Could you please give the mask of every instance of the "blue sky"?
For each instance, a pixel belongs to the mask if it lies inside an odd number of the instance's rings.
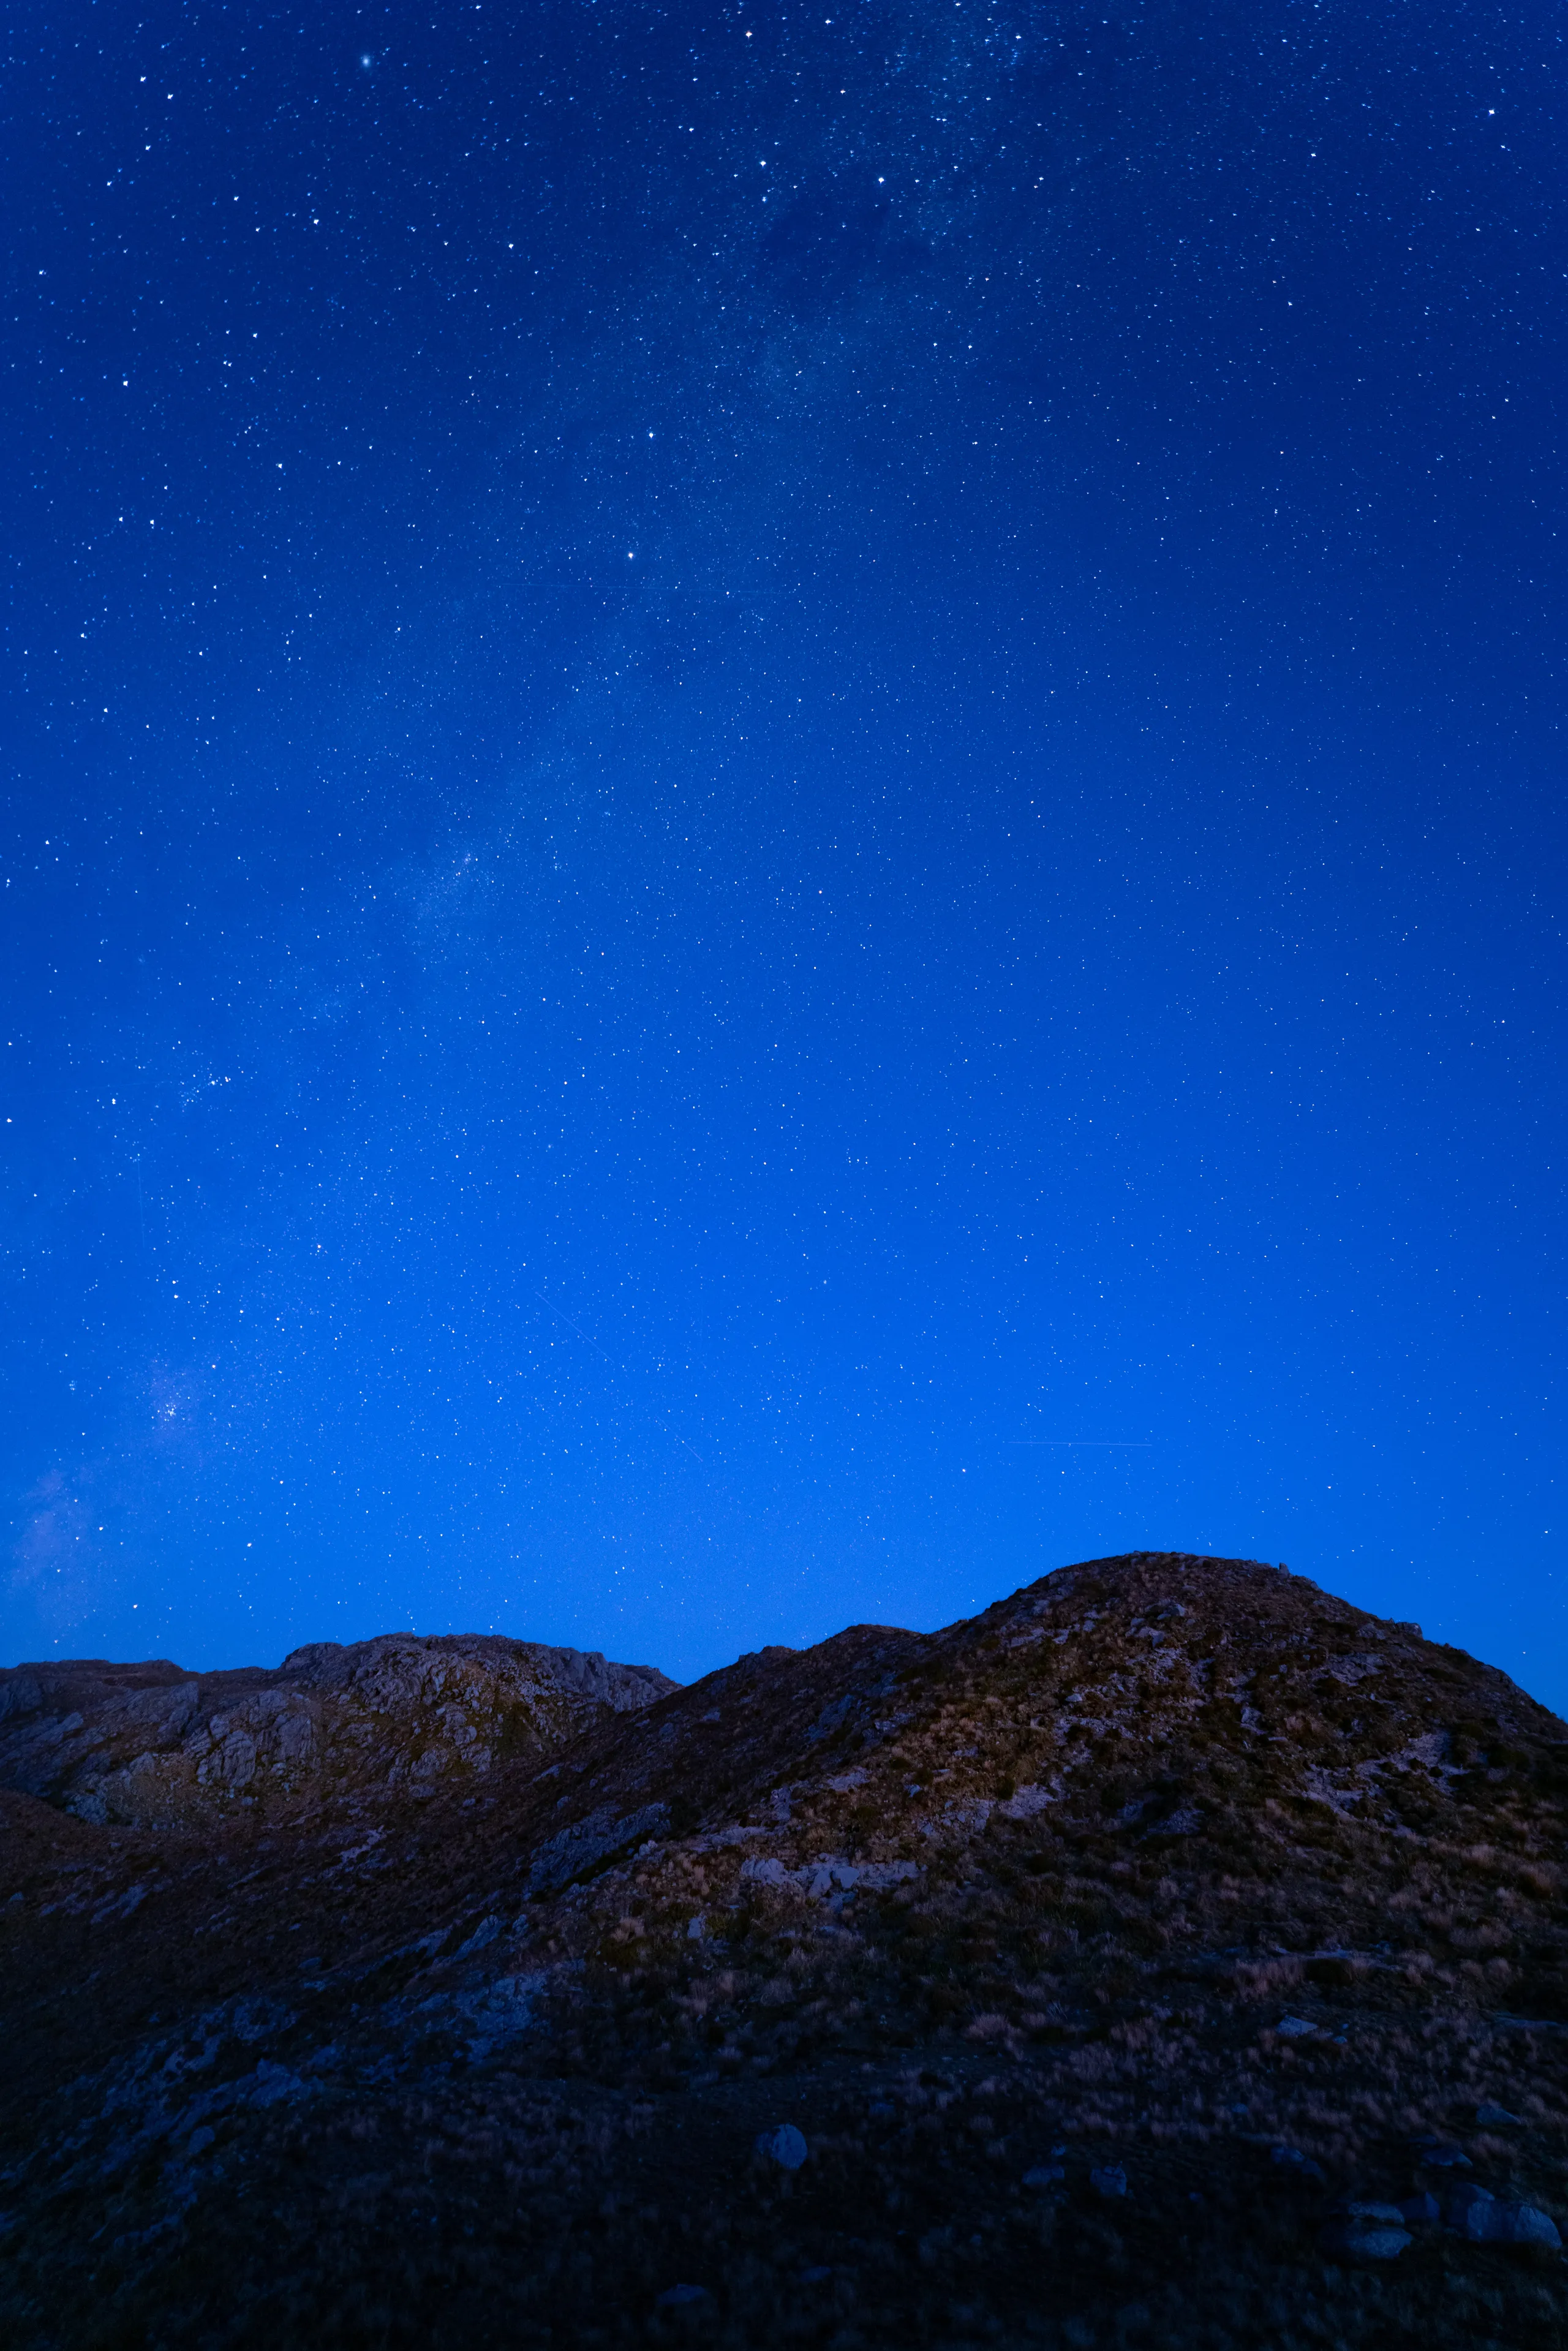
[[[3,887],[4,1653],[272,1661],[306,1638],[490,1627],[698,1673],[766,1640],[804,1643],[861,1618],[933,1627],[1067,1560],[1148,1545],[1271,1558],[1500,1664],[1549,1703],[1568,1701],[1556,1499],[1563,1310],[1563,46],[1543,17],[1372,23],[1352,8],[676,10],[104,13],[93,37],[24,7],[6,143],[12,256]]]

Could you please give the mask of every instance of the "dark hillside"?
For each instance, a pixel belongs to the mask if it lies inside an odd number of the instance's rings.
[[[1568,2313],[1555,2235],[1568,2132],[1568,1928],[1562,1900],[1568,1729],[1498,1673],[1259,1563],[1145,1554],[1067,1568],[938,1635],[858,1626],[806,1653],[767,1649],[683,1690],[639,1669],[495,1661],[478,1642],[309,1652],[251,1691],[313,1725],[303,1761],[247,1716],[259,1759],[247,1779],[201,1769],[234,1738],[235,1698],[172,1667],[76,1667],[1,1724],[7,2081],[0,2305],[19,2345],[81,2345],[894,2344],[1560,2346]],[[145,1707],[196,1687],[198,1702],[133,1756]],[[791,2123],[805,2137],[798,2169],[752,2153],[757,2133]],[[138,1807],[118,1792],[141,1780],[185,1792]]]

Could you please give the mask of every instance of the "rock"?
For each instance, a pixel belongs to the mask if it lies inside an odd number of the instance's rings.
[[[1413,2241],[1403,2227],[1348,2215],[1343,2219],[1331,2221],[1319,2241],[1323,2252],[1344,2258],[1379,2262],[1396,2260]]]
[[[1294,2039],[1312,2035],[1317,2032],[1318,2027],[1311,2022],[1294,2015],[1287,2015],[1281,2020],[1274,2030],[1281,2038]]]
[[[344,1655],[344,1644],[328,1640],[303,1645],[289,1653],[283,1660],[279,1671],[285,1673],[299,1671],[307,1667],[335,1662]]]
[[[308,2095],[307,2085],[286,2066],[270,2060],[264,2059],[259,2061],[252,2075],[243,2078],[237,2086],[237,2095],[253,2106],[263,2107],[303,2098]]]
[[[861,1865],[831,1855],[790,1871],[777,1857],[756,1856],[744,1861],[739,1874],[743,1881],[777,1887],[794,1885],[811,1896],[821,1898],[858,1890],[884,1892],[918,1876],[918,1865],[910,1861]]]
[[[862,1865],[857,1871],[858,1884],[866,1890],[876,1892],[889,1892],[901,1885],[918,1879],[921,1865],[908,1859]]]
[[[797,2171],[807,2159],[809,2149],[805,2137],[794,2124],[785,2123],[769,2131],[759,2133],[754,2142],[754,2150],[758,2157],[790,2173]]]
[[[684,2313],[695,2313],[712,2305],[713,2298],[708,2290],[699,2285],[689,2283],[676,2283],[656,2296],[655,2308]]]
[[[1153,1826],[1148,1833],[1151,1837],[1177,1837],[1194,1834],[1203,1826],[1205,1816],[1196,1806],[1185,1805],[1175,1809],[1161,1822]]]
[[[1022,2185],[1030,2189],[1041,2190],[1061,2182],[1065,2177],[1064,2167],[1059,2163],[1033,2167],[1023,2175]]]
[[[623,1850],[632,1849],[668,1825],[668,1806],[657,1802],[642,1807],[631,1813],[618,1817],[611,1807],[601,1807],[583,1820],[573,1823],[547,1841],[534,1853],[526,1889],[530,1896],[563,1887],[574,1876]]]
[[[1475,2109],[1475,2122],[1479,2127],[1495,2127],[1520,2125],[1521,2118],[1500,2105],[1490,2104],[1481,2104]]]
[[[1092,2169],[1090,2174],[1090,2185],[1098,2195],[1104,2199],[1111,2199],[1124,2197],[1127,2193],[1127,2181],[1124,2170],[1119,2164]]]
[[[795,1874],[797,1881],[810,1896],[819,1898],[829,1897],[836,1887],[846,1892],[854,1889],[862,1874],[855,1865],[843,1859],[828,1857],[815,1863],[808,1864]]]
[[[482,1919],[466,1940],[463,1943],[455,1955],[458,1959],[466,1958],[486,1948],[505,1931],[505,1923],[499,1916],[491,1915]]]
[[[1271,2161],[1296,2177],[1321,2185],[1324,2184],[1324,2175],[1320,2166],[1294,2147],[1276,2146],[1271,2150]]]
[[[1547,2213],[1521,2202],[1496,2206],[1499,2225],[1493,2241],[1520,2245],[1535,2245],[1555,2252],[1561,2250],[1561,2235]]]
[[[1398,2228],[1403,2225],[1406,2216],[1401,2206],[1384,2202],[1353,2199],[1341,2209],[1343,2217],[1360,2222],[1369,2222]]]
[[[1347,2250],[1360,2262],[1396,2262],[1411,2241],[1406,2229],[1356,2229],[1347,2240]]]
[[[1406,2199],[1399,2208],[1403,2220],[1407,2223],[1434,2223],[1440,2218],[1440,2208],[1436,2198],[1428,2191]]]
[[[1475,2185],[1468,2183],[1454,2191],[1448,2199],[1446,2215],[1449,2227],[1469,2242],[1540,2246],[1552,2251],[1561,2250],[1561,2238],[1553,2221],[1538,2209],[1522,2203],[1500,2201]]]
[[[1444,2216],[1448,2226],[1475,2241],[1484,2241],[1490,2232],[1490,2210],[1494,2200],[1489,2191],[1472,2183],[1465,2183],[1450,2192],[1447,2200]]]
[[[1420,2138],[1413,2143],[1413,2150],[1418,2163],[1429,2168],[1469,2168],[1469,2159],[1459,2147],[1430,2138]]]

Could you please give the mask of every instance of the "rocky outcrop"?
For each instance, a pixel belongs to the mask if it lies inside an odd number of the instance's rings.
[[[0,1785],[37,1796],[88,1822],[162,1828],[242,1808],[271,1813],[393,1788],[418,1792],[485,1777],[501,1758],[543,1756],[606,1718],[639,1710],[677,1687],[655,1668],[614,1664],[600,1655],[485,1635],[427,1637],[398,1634],[348,1646],[324,1641],[296,1649],[279,1667],[193,1675],[165,1660],[124,1667],[94,1660],[28,1665],[0,1671]]]

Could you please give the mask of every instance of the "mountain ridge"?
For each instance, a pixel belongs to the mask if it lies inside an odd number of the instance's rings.
[[[248,1806],[229,1782],[161,1822],[85,1819],[22,1789],[0,1793],[14,1889],[0,1886],[14,2111],[0,2143],[19,2342],[246,2345],[279,2332],[313,2343],[867,2342],[1221,2345],[1558,2344],[1568,2307],[1551,2246],[1488,2247],[1442,2225],[1459,2174],[1553,2233],[1568,2136],[1567,1727],[1500,1673],[1263,1562],[1144,1552],[1064,1568],[937,1634],[860,1625],[801,1652],[772,1647],[640,1703],[531,1713],[537,1743],[494,1741],[469,1761],[448,1725],[444,1766],[421,1779],[402,1715],[372,1771],[351,1745],[344,1770]],[[1356,2200],[1401,2220],[1387,2267],[1357,2253]],[[787,2120],[810,2150],[797,2176],[748,2150]],[[403,1664],[422,1738],[448,1697]]]
[[[585,1729],[597,1712],[632,1711],[676,1687],[654,1667],[612,1665],[602,1655],[492,1635],[419,1635],[396,1632],[350,1645],[319,1641],[297,1647],[275,1668],[246,1667],[193,1674],[165,1659],[118,1666],[100,1660],[45,1661],[0,1669],[0,1783],[49,1799],[85,1820],[155,1826],[207,1816],[235,1800],[277,1812],[303,1794],[366,1782],[383,1767],[431,1784],[452,1770],[485,1770],[498,1753],[545,1751]]]

